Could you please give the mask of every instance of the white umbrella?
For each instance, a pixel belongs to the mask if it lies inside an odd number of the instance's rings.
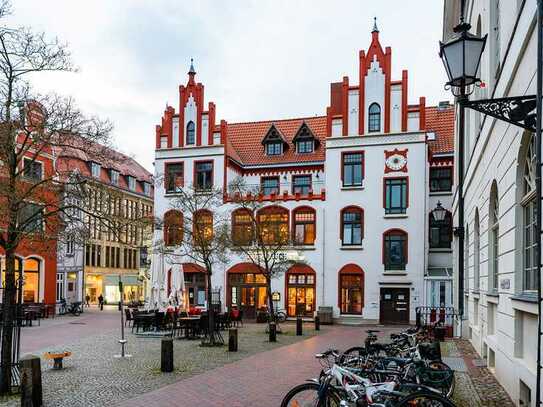
[[[162,308],[165,301],[164,295],[165,289],[164,259],[161,235],[161,231],[155,229],[153,239],[153,252],[151,258],[151,293],[148,306],[153,309],[157,308]]]
[[[177,305],[179,305],[183,299],[184,285],[184,277],[183,268],[182,264],[172,264],[171,271],[171,287],[170,300]]]

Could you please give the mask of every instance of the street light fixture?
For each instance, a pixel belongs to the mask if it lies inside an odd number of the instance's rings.
[[[432,211],[432,215],[435,221],[438,222],[442,222],[445,218],[447,211],[442,205],[440,201],[438,201],[438,202],[435,209]]]

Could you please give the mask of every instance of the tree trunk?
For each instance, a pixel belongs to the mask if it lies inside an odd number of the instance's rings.
[[[12,374],[11,370],[13,351],[13,331],[15,319],[16,303],[15,266],[15,254],[13,250],[6,250],[5,257],[6,265],[5,284],[2,301],[3,321],[1,343],[1,358],[0,381],[0,394],[8,394],[11,390],[11,380]]]
[[[214,315],[214,311],[212,303],[212,292],[211,277],[211,273],[208,269],[207,274],[207,292],[208,302],[207,300],[208,306],[208,321],[209,341],[210,345],[215,345],[215,330]]]
[[[268,304],[269,317],[268,320],[268,333],[269,331],[271,322],[275,322],[276,318],[275,317],[275,312],[272,299],[271,283],[271,279],[268,274],[268,276],[266,276],[266,285]]]

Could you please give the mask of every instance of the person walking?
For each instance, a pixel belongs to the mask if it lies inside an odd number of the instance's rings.
[[[90,307],[90,295],[87,294],[85,298],[87,308]]]
[[[104,299],[101,293],[100,296],[98,298],[99,306],[101,311],[103,311],[104,301]]]

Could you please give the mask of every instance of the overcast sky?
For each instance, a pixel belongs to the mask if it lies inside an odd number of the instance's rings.
[[[155,130],[167,102],[178,109],[178,84],[186,83],[190,57],[194,58],[198,81],[205,85],[205,102],[214,101],[217,107],[217,118],[232,122],[323,115],[329,102],[329,84],[348,74],[351,84],[357,84],[358,50],[369,47],[374,16],[376,16],[382,45],[392,47],[393,80],[401,79],[401,69],[409,69],[409,103],[416,103],[419,96],[427,96],[427,105],[452,98],[443,88],[445,76],[437,54],[442,22],[442,0],[317,1],[279,0],[229,1],[169,0],[99,0],[85,1],[63,0],[14,0],[10,25],[26,25],[68,42],[79,73],[41,74],[33,79],[34,87],[41,92],[53,90],[61,94],[74,96],[84,112],[112,120],[114,124],[114,144],[122,151],[133,156],[151,172],[154,153]]]

